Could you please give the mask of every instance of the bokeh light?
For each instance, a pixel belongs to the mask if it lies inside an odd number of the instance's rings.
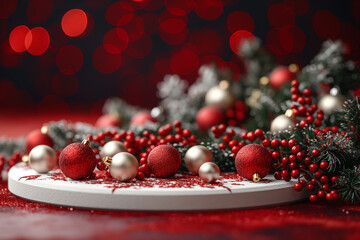
[[[113,28],[108,31],[104,36],[103,41],[103,45],[104,49],[110,53],[115,54],[119,54],[127,48],[129,41],[128,34],[123,29],[119,28]]]
[[[198,70],[199,65],[199,59],[198,55],[194,53],[194,52],[187,49],[182,49],[180,50],[175,52],[172,56],[170,62],[170,67],[173,72],[177,74],[186,75]]]
[[[15,11],[17,7],[17,0],[0,0],[0,19],[6,19],[10,17]]]
[[[172,34],[176,34],[182,32],[186,26],[186,23],[180,19],[170,18],[165,20],[160,23],[160,28],[166,32]]]
[[[157,15],[153,13],[145,13],[147,14],[143,14],[141,17],[144,23],[144,30],[146,34],[152,35],[158,33],[159,29],[159,20]]]
[[[251,32],[244,30],[240,30],[235,32],[231,35],[229,42],[230,42],[230,46],[233,52],[240,56],[242,55],[239,50],[240,50],[239,47],[243,42],[244,41],[250,41],[254,39],[255,39],[255,37]]]
[[[232,33],[238,30],[246,30],[250,32],[253,32],[255,27],[254,21],[252,17],[247,13],[242,11],[233,11],[228,15],[226,24],[229,31]]]
[[[25,46],[28,52],[32,55],[40,55],[45,52],[48,48],[50,43],[50,38],[48,33],[44,28],[40,27],[35,27],[30,30],[27,34],[25,38]]]
[[[266,45],[271,52],[278,55],[285,55],[291,52],[292,52],[294,44],[294,39],[293,35],[289,32],[285,30],[277,29],[273,28],[275,29],[269,29],[271,30],[267,33],[266,40]]]
[[[23,58],[23,53],[18,53],[13,50],[10,45],[8,40],[6,40],[2,42],[0,46],[0,53],[1,51],[0,58],[0,62],[4,67],[13,68],[19,66]]]
[[[51,40],[50,43],[49,47],[49,51],[53,52],[57,52],[60,48],[68,43],[69,37],[63,33],[60,22],[55,22],[55,23],[51,25],[48,29],[48,32]]]
[[[218,18],[222,15],[223,11],[223,4],[221,0],[197,0],[195,3],[195,11],[197,15],[201,18],[205,20],[213,20]]]
[[[195,5],[193,0],[165,0],[165,5],[168,11],[173,14],[176,15],[181,16],[189,14],[191,12]]]
[[[295,53],[299,53],[303,51],[305,47],[306,43],[306,36],[303,30],[300,28],[296,26],[294,26],[286,31],[292,35],[293,45],[293,46],[290,52]]]
[[[214,30],[209,28],[209,29],[204,28],[194,31],[192,31],[189,36],[189,41],[195,44],[198,50],[203,54],[220,54],[223,48],[222,46],[223,42],[222,38],[218,32]]]
[[[148,35],[144,34],[142,37],[133,42],[130,42],[128,47],[126,50],[126,51],[128,54],[130,56],[137,59],[142,59],[149,55],[151,52],[153,47],[153,43],[152,38]]]
[[[74,45],[69,45],[62,47],[58,52],[56,56],[56,64],[60,72],[64,74],[69,75],[74,74],[80,70],[83,64],[83,54],[80,48]]]
[[[64,75],[60,73],[53,75],[53,77],[51,83],[52,83],[52,87],[55,93],[63,97],[68,97],[74,95],[78,89],[78,80],[76,76],[77,75]]]
[[[64,32],[67,36],[72,37],[76,37],[82,34],[85,30],[87,26],[88,20],[87,15],[83,10],[79,9],[72,9],[67,12],[66,12],[62,18],[61,25]]]
[[[269,7],[268,14],[268,19],[270,24],[274,27],[282,29],[287,29],[291,27],[295,24],[295,14],[291,8],[284,4],[274,4]]]
[[[337,17],[332,13],[326,10],[319,10],[314,14],[313,21],[313,27],[317,35],[323,38],[335,38],[339,35],[340,31],[340,23]]]
[[[129,39],[129,41],[135,41],[137,40],[145,33],[144,28],[144,22],[142,18],[134,15],[134,17],[126,24],[121,27],[127,32]]]
[[[11,31],[9,38],[9,42],[12,49],[16,52],[22,52],[26,51],[25,42],[25,38],[27,34],[30,30],[28,27],[24,25],[19,25],[21,26],[18,26]]]
[[[108,7],[105,13],[105,17],[107,21],[111,24],[115,26],[121,26],[126,24],[130,22],[134,15],[133,13],[134,9],[133,8],[129,3],[121,1],[112,4]]]
[[[283,3],[290,7],[294,12],[296,16],[302,16],[309,12],[309,8],[310,10],[309,0],[283,0]]]
[[[114,72],[120,67],[121,63],[121,54],[112,54],[105,50],[103,46],[99,46],[101,47],[96,48],[92,56],[92,62],[96,70],[100,72],[100,73],[109,74]]]
[[[44,22],[51,16],[53,9],[53,5],[51,0],[30,0],[27,7],[26,12],[27,17],[31,23],[39,24]]]

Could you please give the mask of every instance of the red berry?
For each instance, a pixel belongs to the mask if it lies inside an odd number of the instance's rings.
[[[282,163],[286,165],[287,163],[288,165],[289,159],[288,157],[287,157],[283,157],[282,159]]]
[[[190,130],[186,129],[185,128],[182,132],[182,135],[185,137],[190,137],[191,133]]]
[[[97,168],[100,170],[104,170],[106,168],[106,164],[104,162],[100,162],[97,164]]]
[[[309,170],[314,173],[318,171],[318,166],[316,164],[312,164],[309,166]]]
[[[226,129],[226,125],[224,124],[220,124],[218,127],[220,132],[224,132]]]
[[[326,170],[327,169],[329,165],[328,162],[324,161],[323,160],[320,164],[320,168],[324,170]]]
[[[180,128],[181,126],[181,122],[176,120],[175,122],[174,120],[174,125],[176,128]]]
[[[321,187],[325,190],[329,190],[330,187],[329,184],[325,184]]]
[[[305,103],[305,98],[303,97],[299,97],[297,101],[298,101],[299,104],[304,105]]]
[[[333,133],[337,133],[339,129],[337,126],[333,126],[331,129],[332,134]]]
[[[307,156],[304,160],[304,164],[307,166],[311,164],[312,162],[313,161],[309,158]]]
[[[325,198],[325,194],[326,196],[325,191],[321,190],[320,190],[317,195],[318,195],[319,200],[324,200]]]
[[[288,146],[291,147],[295,146],[297,143],[298,142],[294,139],[290,139],[288,143]]]
[[[307,190],[311,192],[312,191],[316,188],[315,187],[314,185],[310,183],[310,184],[307,185]]]
[[[314,175],[315,179],[320,179],[322,175],[323,174],[319,171],[317,171]]]
[[[219,143],[219,149],[225,149],[226,147],[227,146],[223,143]]]
[[[256,138],[256,136],[254,132],[248,132],[247,135],[247,139],[250,141],[254,141]]]
[[[245,140],[247,140],[247,132],[245,132],[241,134],[241,138]]]
[[[217,126],[212,126],[211,129],[212,133],[215,134],[219,133],[219,130]]]
[[[290,181],[291,177],[288,171],[287,170],[283,170],[281,173],[282,178],[286,181]]]
[[[331,179],[331,182],[334,183],[338,181],[338,177],[337,176],[333,176]]]
[[[303,187],[300,183],[296,183],[294,186],[294,188],[296,191],[300,191],[304,188]]]
[[[273,139],[271,142],[271,146],[275,148],[278,148],[280,145],[280,141],[277,139]]]
[[[295,154],[299,152],[301,150],[300,147],[301,146],[296,145],[291,148],[291,152]]]
[[[312,202],[316,202],[318,198],[316,195],[310,195],[309,199],[311,203]]]
[[[278,180],[282,179],[281,178],[281,173],[278,171],[277,170],[274,174],[274,178]]]
[[[296,169],[294,170],[292,170],[291,175],[292,178],[297,179],[299,177],[300,173],[300,171]]]
[[[254,131],[256,137],[260,137],[263,136],[263,130],[261,129],[256,129],[255,132]]]
[[[272,154],[273,159],[277,160],[280,156],[280,153],[276,151],[275,150]]]
[[[232,151],[231,149],[232,153],[237,154],[237,153],[240,149],[241,148],[237,146],[233,146],[235,147],[232,147]]]
[[[332,201],[333,199],[333,198],[331,193],[327,193],[326,196],[326,200],[328,201]]]
[[[287,139],[283,139],[281,142],[281,146],[283,147],[287,147],[288,145],[288,140]]]
[[[298,152],[296,156],[298,160],[303,160],[305,157],[305,153],[303,152]]]
[[[290,91],[292,94],[296,94],[300,93],[297,87],[291,87]]]
[[[299,96],[298,94],[292,94],[291,99],[293,101],[298,101],[296,100],[300,97]]]
[[[289,164],[289,168],[292,169],[292,170],[297,168],[298,167],[296,163],[293,162]]]
[[[307,126],[307,121],[306,120],[302,120],[301,122],[300,120],[300,127],[303,128]]]
[[[294,155],[290,155],[289,157],[289,161],[292,162],[296,162],[296,156]]]
[[[298,87],[299,85],[299,81],[297,80],[293,80],[292,79],[291,84],[293,87]]]
[[[227,135],[222,138],[223,142],[227,143],[228,141],[229,143],[230,139]]]
[[[305,88],[303,91],[303,95],[308,96],[310,96],[312,92],[311,91],[309,88]]]
[[[312,156],[316,158],[320,156],[320,151],[318,149],[314,149],[312,152]]]
[[[329,178],[327,176],[323,176],[320,178],[320,182],[324,184],[329,182]]]
[[[269,139],[264,139],[262,143],[264,147],[266,147],[270,146],[271,143]]]
[[[315,122],[315,126],[318,127],[320,127],[322,123],[321,124],[321,120],[316,120]]]
[[[235,131],[232,129],[230,129],[229,131],[228,129],[227,136],[231,138],[235,136]]]

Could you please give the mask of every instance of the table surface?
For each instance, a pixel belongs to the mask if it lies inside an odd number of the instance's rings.
[[[360,232],[360,205],[342,205],[312,204],[307,201],[294,204],[264,208],[226,211],[200,212],[130,212],[126,211],[116,212],[66,208],[30,202],[12,195],[7,188],[7,182],[2,181],[0,185],[0,239],[135,239],[243,239],[359,239]],[[53,120],[42,116],[25,115],[26,120],[10,121],[14,117],[1,115],[0,120],[0,136],[5,135],[11,137],[17,137],[23,135],[35,128],[40,127],[42,122]],[[73,121],[81,121],[94,122],[97,118],[77,115],[69,119]]]

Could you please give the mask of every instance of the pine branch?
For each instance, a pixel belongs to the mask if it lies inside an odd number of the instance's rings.
[[[354,167],[351,169],[347,169],[343,171],[336,184],[336,185],[339,189],[338,191],[340,196],[343,200],[345,202],[349,202],[354,203],[352,202],[360,201],[360,168],[358,167]]]

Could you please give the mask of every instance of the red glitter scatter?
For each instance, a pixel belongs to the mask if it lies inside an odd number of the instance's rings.
[[[235,11],[233,12],[232,12],[228,15],[226,24],[229,31],[232,33],[238,30],[246,30],[253,33],[255,25],[253,19],[248,13],[241,11]]]
[[[159,24],[158,17],[156,14],[150,13],[148,13],[141,16],[142,20],[143,18],[144,26],[145,30],[144,28],[145,33],[149,34],[150,35],[155,34],[157,33],[159,29]]]
[[[147,56],[151,53],[153,46],[153,42],[151,37],[145,34],[142,37],[137,40],[133,42],[130,42],[128,47],[126,51],[128,55],[134,58],[139,59],[145,58]]]
[[[295,24],[295,15],[292,9],[286,5],[282,4],[275,4],[271,5],[268,11],[268,19],[270,23],[273,27],[284,29],[287,29],[291,27]]]
[[[17,5],[17,0],[0,0],[0,19],[5,19],[9,17],[15,12]]]
[[[45,22],[51,15],[53,9],[53,5],[51,0],[31,0],[28,4],[26,12],[27,18],[28,18],[30,22],[37,24]]]
[[[25,179],[25,181],[31,180],[35,180],[39,178],[40,177],[42,176],[40,175],[30,175],[28,176],[24,176],[19,178],[19,181],[23,179]]]
[[[63,119],[67,117],[68,116],[70,111],[67,102],[62,98],[58,96],[54,95],[48,95],[43,98],[40,102],[38,106],[38,113],[41,114],[45,114],[53,116],[57,116],[59,119]]]
[[[52,79],[52,87],[56,94],[61,96],[64,97],[68,97],[74,95],[78,89],[78,80],[76,76],[74,75],[64,75],[60,73],[56,74],[55,74]]]
[[[127,48],[129,40],[128,35],[123,29],[119,28],[113,28],[115,29],[110,29],[104,36],[103,41],[103,45],[104,49],[110,53],[115,54],[119,54],[124,50]]]
[[[317,35],[321,37],[326,39],[329,38],[334,38],[338,37],[340,30],[340,24],[338,18],[332,13],[326,10],[319,10],[314,14],[313,21],[313,27]]]
[[[126,24],[130,22],[134,15],[133,13],[134,9],[133,8],[129,3],[121,1],[112,4],[108,7],[105,13],[105,17],[107,21],[111,24],[115,26],[121,26]]]
[[[305,48],[306,42],[306,36],[302,29],[296,26],[294,26],[286,31],[292,35],[293,44],[292,48],[290,52],[295,53],[300,53]],[[291,42],[290,38],[288,39],[287,39],[285,36],[285,40],[290,40],[289,41],[290,44]]]
[[[25,46],[28,52],[32,55],[40,55],[46,51],[48,49],[50,41],[50,38],[48,33],[44,28],[40,27],[35,27],[28,32],[25,38]]]
[[[165,5],[168,11],[175,15],[182,16],[182,15],[186,15],[191,12],[194,7],[194,1],[192,0],[165,0]]]
[[[307,0],[283,0],[283,3],[288,6],[294,11],[295,15],[300,16],[304,15],[308,12],[310,8],[309,1]]]
[[[86,0],[87,5],[92,8],[95,9],[100,9],[104,8],[110,4],[111,2],[111,0],[101,0],[103,1],[95,0]]]
[[[134,15],[130,22],[123,26],[121,27],[127,32],[129,39],[129,41],[135,41],[139,39],[144,33],[144,23],[142,18]]]
[[[74,37],[81,35],[85,30],[88,22],[87,15],[83,10],[79,9],[72,9],[67,12],[64,15],[61,22],[61,25],[64,32],[67,36]]]
[[[182,32],[186,26],[186,23],[179,19],[174,19],[174,18],[172,19],[168,19],[160,23],[160,28],[164,30],[166,32],[172,34],[174,34]]]
[[[96,70],[102,73],[107,74],[115,72],[120,66],[121,64],[121,54],[111,54],[105,50],[103,46],[99,46],[101,47],[96,48],[93,54],[92,59],[93,64]]]
[[[230,46],[233,52],[241,56],[241,53],[239,52],[239,48],[243,41],[250,41],[255,39],[255,36],[251,33],[248,31],[244,30],[240,30],[235,32],[231,35],[229,42],[230,42]]]
[[[159,31],[161,39],[166,43],[170,45],[178,45],[184,42],[187,37],[189,31],[188,28],[184,28],[184,30],[179,33],[175,34],[172,34],[168,33],[161,29]]]
[[[79,47],[78,47],[74,45],[67,45],[69,46],[65,46],[60,49],[56,56],[56,64],[60,72],[64,74],[69,75],[74,74],[80,70],[83,64],[83,56],[82,52]]]
[[[269,50],[278,55],[285,55],[292,51],[293,49],[294,43],[294,39],[293,35],[289,32],[285,30],[274,29],[270,29],[266,37],[266,44]]]
[[[221,0],[197,0],[195,3],[195,11],[198,16],[203,19],[208,20],[212,20],[216,19],[221,16],[221,15],[223,12],[223,4]]]
[[[187,49],[183,49],[174,53],[171,58],[170,62],[170,66],[173,73],[185,75],[189,74],[197,70],[199,66],[199,57],[194,52]]]
[[[0,57],[0,62],[3,66],[8,67],[17,67],[21,62],[24,54],[15,52],[14,51],[11,47],[8,40],[6,40],[1,44],[0,48],[1,52]]]
[[[27,26],[23,25],[20,25],[12,30],[9,37],[9,42],[12,49],[16,52],[23,52],[26,50],[25,43],[25,38],[27,34],[30,30]]]

